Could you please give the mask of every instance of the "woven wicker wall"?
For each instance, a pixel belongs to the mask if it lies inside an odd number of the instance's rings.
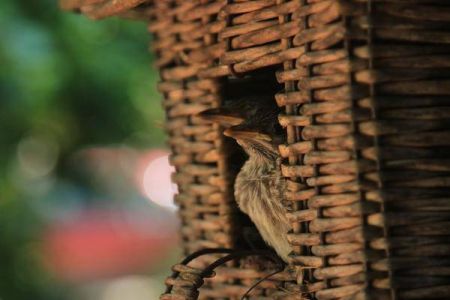
[[[270,66],[278,66],[275,76],[284,87],[273,99],[286,111],[278,118],[288,133],[286,143],[279,148],[283,160],[282,173],[289,183],[284,197],[294,210],[287,213],[293,225],[288,237],[293,249],[291,266],[297,272],[286,271],[262,283],[252,294],[253,299],[435,299],[450,299],[450,53],[450,2],[446,0],[313,0],[285,1],[281,0],[189,1],[176,0],[146,1],[65,0],[66,8],[81,7],[83,12],[95,19],[117,14],[147,20],[154,37],[151,46],[157,55],[162,78],[159,86],[167,113],[167,128],[173,153],[171,161],[178,171],[174,178],[181,191],[177,198],[182,224],[181,233],[186,254],[203,248],[234,247],[239,231],[240,222],[232,195],[232,175],[227,164],[229,152],[220,128],[202,122],[194,115],[202,110],[220,105],[224,83],[230,76],[239,76]],[[239,299],[253,282],[268,272],[241,266],[236,262],[218,270],[216,277],[201,289],[200,299]],[[163,299],[195,299],[195,295],[176,295],[184,290],[175,288]],[[166,284],[178,287],[188,284],[187,278],[170,278]],[[216,257],[207,255],[192,266],[203,268]]]
[[[185,255],[205,248],[234,247],[235,222],[233,216],[237,209],[233,202],[231,186],[227,170],[227,156],[222,130],[215,125],[202,123],[195,115],[205,109],[219,106],[221,100],[219,78],[199,78],[198,71],[214,61],[204,50],[217,48],[217,40],[214,35],[220,28],[211,25],[211,20],[216,19],[221,5],[211,5],[207,8],[203,5],[195,5],[190,2],[178,2],[163,1],[154,3],[154,12],[149,27],[155,38],[151,45],[159,58],[157,63],[161,70],[161,82],[158,87],[165,97],[164,103],[167,113],[167,127],[172,154],[171,161],[178,171],[173,178],[178,185],[180,192],[176,199],[182,224],[181,231]],[[227,282],[233,283],[232,276],[216,277],[214,286],[204,285],[201,296],[217,298],[230,294],[226,286]],[[196,260],[193,265],[198,268],[203,268],[217,258],[213,254]],[[168,285],[178,285],[177,281],[168,280]],[[240,271],[230,266],[229,271],[237,273]],[[230,291],[237,294],[241,291]]]

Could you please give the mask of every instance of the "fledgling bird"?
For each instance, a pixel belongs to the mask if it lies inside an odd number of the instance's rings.
[[[271,105],[257,105],[249,105],[253,110],[232,111],[225,109],[218,109],[214,114],[211,110],[209,115],[215,115],[214,120],[219,121],[230,120],[230,114],[235,117],[232,127],[228,122],[224,135],[233,138],[244,150],[248,154],[248,158],[237,175],[234,187],[234,195],[240,210],[249,216],[266,243],[273,248],[284,261],[288,262],[291,247],[287,238],[287,234],[291,227],[286,215],[286,211],[282,203],[286,183],[280,172],[281,159],[277,147],[282,141],[285,134],[278,122],[278,108]]]
[[[283,133],[277,121],[277,113],[272,111],[262,112],[254,118],[225,130],[224,134],[235,139],[248,155],[249,157],[239,172],[234,185],[235,198],[241,211],[247,214],[256,226],[262,237],[277,253],[281,258],[287,262],[291,248],[286,235],[290,229],[290,225],[286,215],[286,211],[282,203],[286,183],[280,172],[281,159],[277,147],[281,141]]]
[[[226,100],[221,107],[209,109],[200,112],[197,116],[204,120],[216,123],[222,126],[223,128],[227,128],[238,125],[249,119],[255,118],[260,113],[266,111],[274,111],[278,109],[272,98],[267,96],[258,95],[244,97]]]

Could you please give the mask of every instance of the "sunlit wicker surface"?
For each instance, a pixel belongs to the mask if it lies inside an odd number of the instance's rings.
[[[281,173],[289,180],[285,199],[296,209],[288,214],[291,221],[292,264],[297,270],[297,279],[288,271],[262,283],[252,295],[256,299],[301,299],[301,295],[307,298],[328,299],[450,299],[450,16],[450,2],[446,0],[304,0],[298,1],[252,0],[219,1],[119,0],[62,0],[65,9],[78,9],[92,18],[118,15],[146,20],[154,37],[151,46],[156,55],[161,74],[159,89],[165,98],[169,142],[173,152],[171,161],[178,171],[174,178],[181,191],[177,197],[182,225],[181,231],[185,252],[190,253],[203,248],[234,247],[240,222],[232,195],[227,146],[219,127],[201,122],[195,115],[204,109],[219,106],[222,100],[221,87],[225,78],[277,65],[276,79],[285,87],[273,99],[286,111],[278,118],[287,131],[287,141],[279,147],[284,163]],[[200,299],[238,299],[256,279],[267,273],[236,264],[220,268],[212,281],[208,281],[200,291]],[[176,288],[165,299],[196,299],[196,295],[182,297]],[[199,269],[215,259],[210,255],[193,266]],[[168,285],[189,285],[186,281],[170,279]]]

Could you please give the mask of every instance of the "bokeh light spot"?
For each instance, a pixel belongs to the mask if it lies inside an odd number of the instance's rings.
[[[145,170],[143,178],[143,189],[146,196],[152,201],[161,206],[175,210],[174,197],[177,192],[177,186],[171,180],[171,174],[175,171],[174,167],[169,164],[169,155],[165,155],[154,158],[148,165]]]

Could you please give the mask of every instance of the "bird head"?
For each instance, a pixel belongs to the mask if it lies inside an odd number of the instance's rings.
[[[247,120],[251,120],[263,112],[271,111],[277,109],[275,102],[271,96],[265,95],[253,95],[249,96],[225,100],[221,107],[204,110],[196,115],[203,120],[218,124],[225,128],[238,125]]]
[[[224,135],[234,139],[245,151],[249,156],[254,157],[274,159],[278,157],[278,145],[283,142],[285,135],[284,131],[278,122],[278,110],[267,110],[263,111],[259,111],[259,113],[244,121],[237,125],[229,127],[224,131]]]
[[[249,97],[226,101],[221,107],[206,110],[198,114],[201,119],[219,124],[225,128],[224,135],[234,139],[244,150],[249,156],[253,156],[273,158],[278,155],[277,147],[283,140],[285,134],[278,122],[278,115],[280,111],[271,97],[265,96]]]

